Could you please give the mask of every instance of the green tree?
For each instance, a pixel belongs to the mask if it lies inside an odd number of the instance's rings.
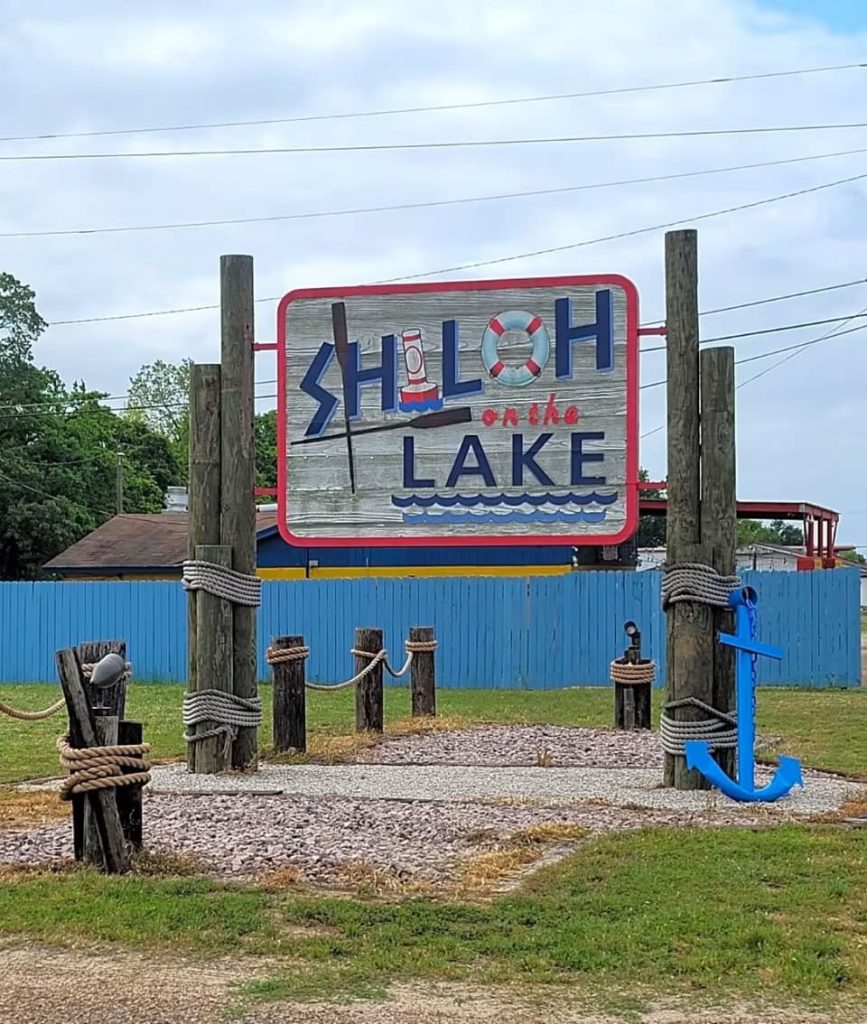
[[[130,380],[127,416],[132,421],[145,423],[154,431],[168,440],[180,467],[184,467],[183,478],[182,482],[186,481],[186,471],[189,431],[189,411],[188,407],[190,378],[193,361],[188,358],[176,364],[160,360],[142,366]]]
[[[845,549],[837,552],[839,558],[845,561],[860,565],[867,564],[867,559],[857,549],[851,548],[853,549]]]
[[[739,520],[738,524],[737,537],[739,545],[760,544],[767,544],[783,546],[799,546],[803,544],[803,530],[793,524],[778,520],[773,521],[769,525],[757,520]]]
[[[638,540],[639,547],[666,547],[666,516],[649,516],[645,515],[639,517]],[[639,496],[651,499],[666,498],[666,493],[661,490],[652,489],[647,491],[642,490]],[[639,469],[639,481],[646,482],[649,478],[649,473],[644,469]]]
[[[37,367],[32,361],[33,348],[45,324],[36,309],[33,292],[10,275],[0,273],[0,577],[11,579],[39,577],[42,564],[114,514],[115,486],[118,449],[124,453],[125,510],[131,512],[160,511],[165,488],[177,474],[176,460],[169,444],[146,424],[121,418],[100,402],[103,396],[89,391],[82,382],[67,389],[54,370]]]

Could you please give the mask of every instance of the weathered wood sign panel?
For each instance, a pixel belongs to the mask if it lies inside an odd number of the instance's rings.
[[[630,537],[637,523],[638,299],[634,284],[619,276],[459,282],[296,291],[284,296],[278,311],[278,416],[280,529],[287,542],[305,545],[372,544],[616,544]]]

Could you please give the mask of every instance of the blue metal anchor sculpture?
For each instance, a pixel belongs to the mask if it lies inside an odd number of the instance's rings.
[[[715,786],[732,799],[745,802],[772,802],[788,794],[795,785],[803,786],[800,760],[781,755],[778,768],[770,783],[759,789],[755,789],[755,658],[762,655],[780,661],[784,653],[778,648],[756,641],[756,614],[757,594],[749,587],[732,592],[728,602],[736,611],[736,634],[720,634],[719,642],[736,650],[737,748],[737,780],[730,779],[711,755],[709,742],[692,740],[685,741],[684,746],[687,768],[698,770]]]

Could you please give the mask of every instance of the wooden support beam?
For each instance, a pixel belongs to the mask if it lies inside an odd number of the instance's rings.
[[[355,687],[356,699],[356,731],[360,732],[368,730],[381,733],[384,725],[383,694],[383,666],[380,661]],[[383,633],[382,629],[357,628],[355,632],[355,649],[373,654],[380,652],[383,646]],[[355,674],[370,666],[370,659],[356,654],[355,659]]]
[[[412,717],[429,716],[436,716],[436,710],[435,652],[414,652],[410,670]],[[409,632],[409,642],[429,642],[435,639],[434,627],[412,627]]]
[[[189,468],[188,559],[196,559],[196,549],[202,545],[220,544],[220,468],[221,446],[220,390],[221,370],[219,364],[195,364],[191,371],[189,403],[190,417]],[[198,688],[197,660],[197,611],[198,603],[197,592],[191,591],[188,596],[188,689],[191,693]],[[195,771],[195,743],[187,743],[187,763],[189,771]],[[194,736],[199,727],[194,725],[187,731]],[[205,680],[204,688],[210,684]]]
[[[233,650],[232,605],[229,601],[211,594],[204,590],[197,590],[197,665],[199,689],[212,689],[233,693]],[[198,774],[216,773],[227,770],[231,764],[231,740],[227,740],[227,734],[223,732],[194,743],[193,771]],[[226,545],[201,545],[196,548],[196,559],[227,567],[231,559],[231,551]],[[203,734],[224,724],[208,720],[200,724],[198,732]]]
[[[700,355],[702,453],[701,537],[711,566],[723,575],[734,575],[736,568],[737,531],[734,349],[728,346],[706,349]],[[723,711],[735,709],[735,651],[714,641],[712,674],[713,686],[713,706]],[[711,612],[713,638],[721,632],[734,632],[734,612],[715,608]],[[715,750],[715,757],[728,776],[736,777],[736,749]],[[751,714],[751,709],[741,709],[743,714]]]
[[[693,229],[668,232],[665,237],[665,267],[667,347],[667,405],[668,505],[666,546],[668,564],[707,561],[700,534],[700,488],[701,470],[697,234]],[[671,701],[690,696],[712,703],[713,634],[710,610],[706,605],[683,602],[670,607],[667,617],[667,699]],[[682,790],[707,789],[710,784],[696,771],[687,771],[684,757],[665,754],[664,783]],[[686,721],[705,717],[700,711],[688,707],[674,711],[673,718]]]
[[[275,752],[280,753],[291,749],[301,752],[306,752],[306,661],[299,658],[272,664],[273,676],[273,743]],[[300,635],[274,637],[271,646],[275,652],[304,646],[304,637]]]
[[[100,837],[100,831],[96,823],[93,802],[85,801],[84,826],[84,861],[93,865],[101,870],[105,870],[106,861]],[[93,716],[96,744],[102,746],[112,746],[118,743],[118,717],[99,714]],[[111,794],[118,812],[118,819],[123,836],[123,827],[117,802],[118,790],[113,789],[105,791]]]
[[[56,664],[69,715],[69,742],[72,747],[78,749],[99,745],[94,718],[85,692],[76,650],[70,648],[56,652]],[[88,792],[85,798],[93,813],[93,821],[98,835],[103,858],[103,868],[108,873],[125,873],[129,868],[129,858],[118,813],[114,789],[101,789]]]
[[[221,426],[222,470],[220,507],[221,521],[220,543],[232,550],[231,568],[252,576],[256,570],[255,453],[254,420],[254,303],[253,258],[246,255],[223,255],[220,260],[221,302]],[[256,655],[256,608],[236,604],[233,608],[233,686],[236,696],[250,698],[257,696]],[[239,728],[232,750],[232,766],[238,769],[254,768],[258,759],[258,727]]]
[[[124,838],[132,850],[137,851],[143,848],[143,807],[142,786],[136,785],[122,786],[116,790],[117,806]],[[118,743],[122,745],[137,745],[143,743],[143,727],[141,723],[123,720],[118,725]],[[130,774],[135,772],[136,768],[121,768],[122,774]]]

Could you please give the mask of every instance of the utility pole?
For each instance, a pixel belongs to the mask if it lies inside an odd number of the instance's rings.
[[[118,515],[122,515],[124,511],[124,473],[123,460],[124,452],[119,446],[116,451],[116,511]]]
[[[667,474],[668,494],[666,558],[668,564],[691,563],[708,564],[708,555],[701,542],[701,465],[697,231],[693,229],[668,232],[665,236],[665,272],[667,340]],[[667,703],[695,696],[707,704],[713,704],[714,635],[711,608],[706,604],[686,600],[669,607],[667,617]],[[665,754],[664,783],[681,790],[710,789],[710,785],[699,772],[687,769],[684,755]],[[674,710],[675,721],[694,721],[704,719],[704,713],[691,705]]]
[[[253,258],[248,255],[223,255],[220,260],[221,300],[221,433],[220,531],[221,543],[231,549],[231,569],[252,576],[256,571],[255,451],[254,426],[254,279]],[[248,699],[257,697],[256,654],[256,609],[236,603],[233,609],[233,691],[236,697]],[[245,726],[239,728],[232,746],[232,767],[238,769],[256,768],[258,761],[258,728]]]

